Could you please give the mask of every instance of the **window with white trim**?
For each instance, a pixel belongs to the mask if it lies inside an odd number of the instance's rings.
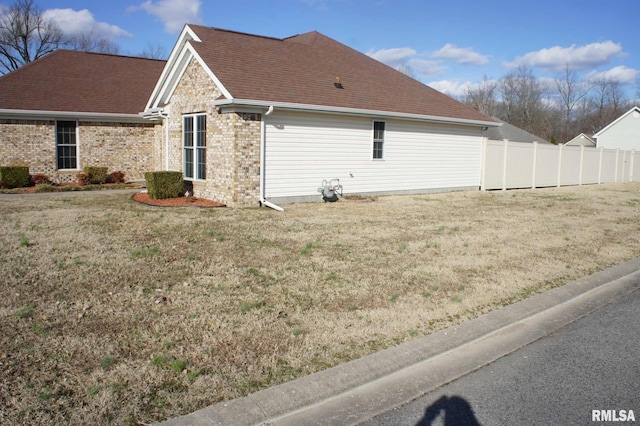
[[[185,178],[189,179],[202,180],[206,180],[206,114],[195,114],[193,115],[187,115],[183,116],[183,171]]]
[[[373,159],[383,159],[384,149],[385,127],[386,122],[378,121],[373,121]]]
[[[78,167],[77,131],[77,121],[56,121],[56,167],[58,170],[73,169],[77,169]]]

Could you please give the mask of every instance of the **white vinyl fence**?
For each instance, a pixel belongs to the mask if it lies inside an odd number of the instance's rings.
[[[610,149],[542,144],[485,140],[483,151],[483,166],[481,182],[481,190],[528,188],[620,182],[640,181],[640,158],[634,162],[635,151],[624,151],[616,149]]]

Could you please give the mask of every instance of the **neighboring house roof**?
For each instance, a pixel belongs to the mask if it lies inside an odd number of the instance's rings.
[[[495,140],[502,141],[506,139],[512,142],[536,142],[549,144],[549,142],[522,129],[500,120],[496,120],[503,124],[499,127],[491,127],[486,130],[484,135],[490,140]]]
[[[219,88],[223,96],[214,102],[219,106],[251,106],[288,108],[331,112],[362,113],[382,112],[422,119],[435,118],[445,121],[468,122],[473,124],[498,125],[494,121],[475,110],[391,68],[372,58],[315,31],[283,39],[266,37],[195,25],[186,25],[172,52],[162,76],[147,105],[148,110],[161,107],[169,101],[182,73],[192,58],[196,58]]]
[[[137,115],[142,110],[161,73],[166,61],[67,50],[57,50],[10,73],[0,77],[0,114],[17,113],[25,115],[36,112],[43,114],[73,113],[79,115]]]
[[[597,138],[600,136],[612,127],[614,126],[620,121],[630,114],[636,114],[640,115],[640,107],[636,106],[630,109],[630,110],[623,114],[611,123],[596,133],[595,133],[593,137]]]
[[[564,145],[569,146],[581,146],[593,147],[597,146],[595,140],[591,137],[583,133],[580,134],[564,144]]]

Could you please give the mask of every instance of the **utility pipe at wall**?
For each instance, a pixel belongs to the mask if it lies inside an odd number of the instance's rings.
[[[265,150],[266,144],[266,117],[272,113],[274,109],[272,104],[264,114],[262,121],[261,131],[260,152],[260,189],[259,200],[260,204],[281,212],[285,210],[282,207],[270,202],[265,199],[265,170],[266,154]]]
[[[169,123],[168,119],[169,115],[163,111],[162,110],[159,114],[159,115],[163,120],[163,125],[165,129],[165,170],[168,171],[169,169]]]
[[[168,121],[169,113],[162,108],[157,107],[155,108],[148,109],[141,113],[138,114],[142,116],[142,118],[153,121],[162,120],[162,124],[165,130],[164,135],[164,150],[165,160],[164,162],[165,170],[169,170],[169,126]],[[162,147],[161,150],[162,153]]]

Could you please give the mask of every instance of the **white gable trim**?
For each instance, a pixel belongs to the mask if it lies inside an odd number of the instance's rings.
[[[228,99],[232,99],[234,97],[230,93],[224,86],[222,83],[212,71],[206,64],[190,43],[188,47],[194,56],[206,72],[216,85],[221,92],[224,97]]]
[[[183,30],[171,53],[166,65],[147,103],[145,110],[149,110],[160,107],[168,102],[180,81],[186,69],[192,58],[195,58],[221,92],[227,98],[233,98],[229,92],[202,59],[192,43],[201,43],[201,40],[189,26],[186,24]]]
[[[628,115],[634,112],[634,111],[640,113],[640,108],[637,106],[635,106],[622,115],[604,128],[598,132],[594,134],[594,138],[598,138],[600,136],[616,124],[623,119]]]
[[[266,109],[272,106],[278,109],[283,109],[295,111],[307,111],[323,113],[334,113],[352,115],[363,115],[376,118],[392,118],[455,124],[488,127],[500,127],[502,123],[490,121],[471,120],[437,116],[404,113],[392,111],[385,111],[317,105],[288,103],[238,99],[221,99],[213,102],[213,105],[220,108],[224,111],[229,111],[252,110],[258,107]]]

